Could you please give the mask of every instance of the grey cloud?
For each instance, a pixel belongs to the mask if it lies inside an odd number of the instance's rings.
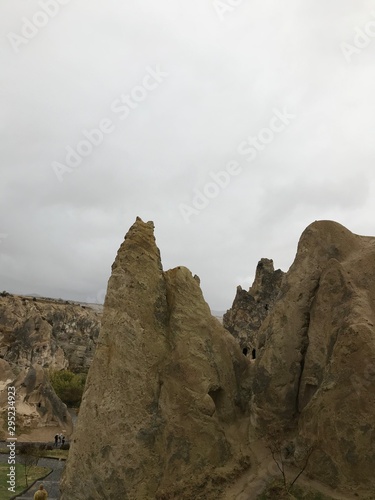
[[[0,286],[6,289],[76,298],[95,297],[104,289],[117,248],[137,215],[154,222],[165,268],[185,264],[200,277],[205,296],[213,310],[229,308],[237,285],[248,286],[260,257],[274,258],[275,265],[286,270],[292,262],[300,234],[309,223],[318,218],[334,218],[356,232],[374,234],[372,197],[374,144],[373,89],[375,39],[348,64],[339,46],[343,41],[352,42],[355,26],[364,26],[375,6],[371,1],[337,0],[328,4],[291,0],[281,3],[275,0],[243,2],[220,22],[211,1],[193,0],[189,2],[134,0],[124,3],[81,0],[70,3],[15,55],[6,36],[10,31],[20,31],[22,15],[31,18],[39,3],[15,1],[0,6],[0,39],[2,68],[6,68],[0,86],[2,140],[0,148],[2,167],[0,232],[9,234],[0,246]],[[116,129],[60,183],[50,166],[53,161],[65,162],[65,146],[77,147],[84,129],[94,129],[103,118],[111,118]],[[222,171],[230,160],[237,160],[243,170],[186,225],[178,208],[180,203],[192,204],[194,189],[202,190],[210,179],[210,172]],[[238,154],[238,144],[268,126],[274,108],[285,107],[297,117],[250,162]],[[169,76],[122,121],[111,109],[112,102],[141,83],[147,67],[160,66]]]

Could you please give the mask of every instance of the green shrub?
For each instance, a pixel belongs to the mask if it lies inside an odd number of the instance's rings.
[[[81,402],[86,379],[86,374],[82,373],[80,374],[76,374],[68,370],[63,370],[50,373],[50,382],[58,397],[69,407],[79,407]]]

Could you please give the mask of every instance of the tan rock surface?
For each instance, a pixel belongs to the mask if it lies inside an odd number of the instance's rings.
[[[153,224],[136,219],[117,255],[109,282],[98,346],[90,371],[64,478],[62,499],[88,500],[103,498],[120,498],[124,500],[191,498],[217,499],[222,482],[247,466],[248,424],[247,387],[249,363],[232,337],[211,314],[203,298],[198,282],[186,268],[180,267],[164,273],[153,234]]]
[[[38,364],[43,367],[58,370],[67,368],[76,372],[87,372],[92,359],[100,327],[101,314],[94,311],[88,307],[83,307],[79,304],[61,300],[27,297],[7,294],[5,297],[0,294],[0,357],[20,368],[28,367],[32,364]]]
[[[4,423],[3,427],[0,431],[0,438],[5,439],[9,437],[6,418],[8,405],[7,400],[8,395],[7,386],[15,386],[16,402],[16,437],[21,440],[29,440],[34,430],[42,428],[51,429],[50,433],[55,433],[62,430],[68,438],[72,432],[72,420],[68,412],[67,408],[56,395],[48,380],[46,373],[39,365],[35,365],[28,368],[24,368],[17,374],[12,369],[9,363],[0,359],[0,375],[3,382],[3,386],[0,395],[0,404],[2,419]]]
[[[254,282],[248,291],[243,290],[241,286],[237,287],[236,295],[231,308],[223,315],[223,325],[236,339],[249,357],[255,358],[258,347],[258,333],[262,323],[271,311],[277,299],[280,289],[281,282],[284,274],[280,269],[274,270],[273,260],[264,258],[258,262]]]
[[[101,315],[88,308],[84,308],[79,304],[60,300],[26,297],[2,293],[0,299],[0,412],[5,413],[7,405],[7,385],[12,384],[17,386],[17,436],[23,439],[31,439],[34,435],[39,437],[41,428],[46,428],[46,436],[52,432],[63,431],[68,437],[72,430],[72,424],[65,405],[57,397],[49,383],[43,369],[50,370],[69,369],[78,372],[86,372],[92,359],[99,331]],[[7,437],[7,425],[3,418],[0,434]]]
[[[270,425],[283,431],[288,429],[316,445],[318,449],[312,456],[310,472],[331,486],[366,487],[370,492],[375,486],[373,471],[375,464],[374,442],[375,384],[375,238],[355,235],[339,224],[327,220],[311,224],[304,232],[300,240],[295,261],[282,282],[281,295],[272,312],[262,325],[258,337],[262,348],[255,366],[253,420],[265,433]]]

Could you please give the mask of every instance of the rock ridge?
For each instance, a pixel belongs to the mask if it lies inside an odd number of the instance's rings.
[[[17,432],[23,436],[25,432],[28,439],[32,439],[34,431],[44,427],[51,436],[56,430],[64,430],[68,436],[72,430],[71,419],[66,407],[57,397],[49,383],[46,370],[56,371],[66,369],[76,372],[87,372],[93,356],[100,326],[101,315],[84,306],[66,301],[14,295],[3,292],[0,296],[0,385],[2,392],[0,399],[0,406],[4,414],[7,407],[6,387],[13,384],[17,390]],[[4,425],[0,431],[4,438],[7,434],[7,430]]]
[[[236,295],[231,308],[227,311],[223,317],[223,326],[234,336],[245,354],[255,359],[258,346],[258,333],[261,325],[272,309],[276,301],[279,294],[284,273],[279,269],[275,271],[272,259],[263,258],[259,262],[256,269],[256,274],[253,284],[248,291],[243,290],[241,286],[237,287]]]
[[[248,441],[248,420],[249,363],[232,337],[211,314],[197,280],[187,268],[180,266],[164,273],[154,235],[154,225],[138,218],[127,234],[117,254],[109,280],[98,346],[90,369],[62,487],[62,500],[72,497],[78,500],[99,498],[150,499],[194,498],[216,499],[222,482],[248,465],[246,445]]]
[[[311,474],[333,487],[342,486],[352,488],[365,487],[371,490],[375,485],[372,472],[375,462],[375,456],[370,450],[375,437],[371,424],[375,410],[375,275],[375,238],[355,235],[338,223],[331,221],[318,221],[307,227],[300,239],[295,260],[282,281],[280,294],[271,312],[262,324],[258,335],[259,355],[256,361],[253,388],[252,418],[257,427],[267,433],[267,429],[276,428],[291,432],[315,446],[318,450],[313,454],[309,468]]]

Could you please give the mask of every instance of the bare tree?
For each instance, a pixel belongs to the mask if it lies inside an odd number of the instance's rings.
[[[28,475],[33,466],[37,466],[42,454],[42,450],[36,446],[32,443],[25,443],[20,446],[18,456],[18,462],[24,466],[24,472],[26,485],[28,488]]]
[[[269,432],[266,437],[267,441],[267,446],[276,465],[282,476],[283,487],[286,493],[289,493],[293,486],[305,470],[312,454],[315,450],[314,446],[304,443],[299,442],[297,447],[296,445],[296,441],[288,441],[283,438],[280,433],[274,432]],[[286,472],[286,466],[293,466],[297,471],[292,480],[288,480]]]

